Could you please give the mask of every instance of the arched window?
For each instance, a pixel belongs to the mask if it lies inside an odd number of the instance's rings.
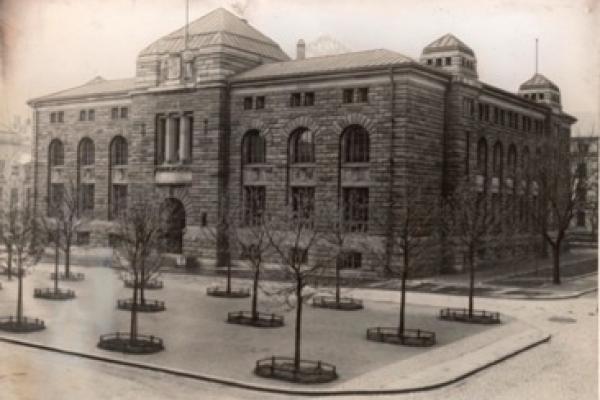
[[[94,148],[94,144],[92,140],[88,138],[81,139],[79,146],[79,162],[80,166],[89,166],[94,164],[95,162]]]
[[[116,136],[112,141],[110,147],[110,152],[111,158],[110,160],[111,166],[128,165],[128,147],[126,139],[121,136]]]
[[[487,175],[487,142],[485,138],[481,138],[478,142],[477,147],[477,166],[479,173],[484,174],[482,175]]]
[[[266,146],[265,139],[260,135],[259,131],[255,130],[251,130],[246,133],[242,141],[242,159],[244,164],[265,163]]]
[[[502,174],[503,160],[503,150],[501,142],[498,141],[494,146],[493,155],[493,172],[494,176],[501,176]]]
[[[513,178],[516,174],[517,152],[514,143],[509,146],[507,164],[508,168],[508,172]]]
[[[64,165],[64,147],[61,141],[57,139],[51,141],[49,148],[49,162],[52,167],[56,166],[60,166]]]
[[[310,163],[315,161],[314,152],[314,133],[306,128],[298,128],[291,134],[289,143],[290,149],[290,159],[291,163]]]
[[[521,159],[521,167],[522,175],[525,177],[529,177],[529,176],[530,170],[529,172],[530,165],[529,167],[530,161],[530,157],[529,150],[527,146],[525,146],[523,150],[522,156]]]
[[[369,135],[365,128],[359,125],[351,125],[345,129],[342,135],[342,140],[343,162],[369,162]]]

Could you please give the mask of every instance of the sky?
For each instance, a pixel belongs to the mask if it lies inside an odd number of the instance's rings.
[[[561,88],[564,110],[580,119],[573,131],[573,135],[600,133],[600,0],[254,0],[188,0],[191,21],[221,6],[244,16],[253,26],[274,40],[291,56],[295,56],[295,43],[301,38],[309,43],[324,35],[334,38],[352,51],[386,47],[417,60],[426,45],[450,31],[472,48],[476,54],[480,80],[509,91],[517,91],[519,85],[535,73],[535,38],[539,38],[539,70]],[[107,79],[134,77],[136,56],[146,45],[184,25],[186,0],[0,0],[0,25],[3,29],[2,69],[3,81],[0,87],[0,118],[16,115],[29,118],[31,111],[26,104],[27,99],[83,84],[99,75]]]

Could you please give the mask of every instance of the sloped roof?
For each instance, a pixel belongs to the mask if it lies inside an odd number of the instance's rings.
[[[241,50],[261,55],[276,60],[289,60],[288,56],[281,49],[277,43],[253,27],[247,22],[237,17],[223,8],[219,8],[188,24],[188,49],[193,50],[212,46],[223,45],[237,48]],[[157,40],[141,51],[140,56],[173,52],[180,52],[185,50],[185,26]]]
[[[455,50],[460,50],[475,57],[473,50],[463,42],[451,33],[448,33],[434,41],[425,47],[422,54],[434,53],[432,52]]]
[[[555,84],[546,77],[540,73],[536,73],[534,76],[519,86],[519,90],[536,89],[547,89],[549,88],[558,91],[560,91],[557,85]]]
[[[56,100],[85,97],[96,95],[104,95],[126,93],[135,88],[135,78],[107,80],[99,76],[80,86],[64,90],[30,100],[29,103],[34,102]]]
[[[345,53],[341,54],[295,60],[289,61],[264,64],[248,71],[242,72],[234,77],[232,81],[238,81],[289,76],[318,73],[335,72],[355,69],[386,66],[409,63],[414,61],[408,57],[396,52],[384,49],[375,49],[366,51]]]

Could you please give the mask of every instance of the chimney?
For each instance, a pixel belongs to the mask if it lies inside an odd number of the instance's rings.
[[[303,39],[300,39],[297,43],[297,52],[296,59],[299,60],[305,59],[305,43]]]

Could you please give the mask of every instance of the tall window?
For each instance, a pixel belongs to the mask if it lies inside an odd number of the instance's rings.
[[[291,134],[290,141],[290,154],[292,163],[309,163],[315,161],[314,152],[314,139],[312,131],[305,128],[298,128]]]
[[[306,224],[308,227],[312,227],[314,214],[315,195],[315,191],[313,187],[292,187],[292,210],[294,219],[298,222]]]
[[[85,138],[81,140],[79,147],[79,162],[80,166],[89,166],[95,164],[94,144],[92,140],[88,138]]]
[[[257,130],[251,130],[246,133],[242,141],[242,155],[243,163],[246,164],[265,163],[266,144],[264,139]]]
[[[343,216],[346,229],[351,232],[366,232],[368,228],[369,188],[343,188]]]
[[[369,162],[369,134],[361,125],[351,125],[345,129],[342,135],[342,142],[343,162]]]
[[[112,141],[110,147],[110,151],[111,157],[110,162],[111,166],[128,165],[128,147],[126,139],[121,136],[116,136]]]
[[[52,167],[56,166],[60,166],[64,165],[64,148],[62,143],[59,139],[55,139],[51,141],[49,149],[49,162]]]
[[[336,262],[338,269],[360,269],[362,265],[362,253],[355,251],[342,251],[338,256]]]
[[[89,213],[93,212],[94,208],[94,184],[80,184],[80,211],[83,213]]]
[[[521,158],[521,169],[523,177],[528,178],[529,176],[529,167],[530,169],[529,162],[529,156],[530,158],[528,146],[527,148],[527,145],[523,150],[523,152]]]
[[[507,162],[508,172],[511,177],[517,176],[516,175],[516,171],[517,155],[516,148],[514,144],[512,144],[509,146]]]
[[[265,187],[261,186],[246,186],[244,189],[244,224],[250,226],[262,225],[262,220],[265,210],[266,194]]]
[[[481,138],[478,142],[477,149],[477,167],[480,174],[487,176],[487,142],[485,138]]]
[[[156,122],[155,155],[156,163],[160,165],[164,163],[170,164],[190,162],[192,158],[193,132],[193,115],[189,112],[181,114],[161,115],[157,115]]]
[[[499,141],[494,145],[493,156],[493,175],[498,177],[502,177],[503,157],[503,152],[502,145]]]
[[[121,184],[116,184],[112,186],[111,211],[111,217],[116,218],[120,217],[127,209],[127,185]]]

